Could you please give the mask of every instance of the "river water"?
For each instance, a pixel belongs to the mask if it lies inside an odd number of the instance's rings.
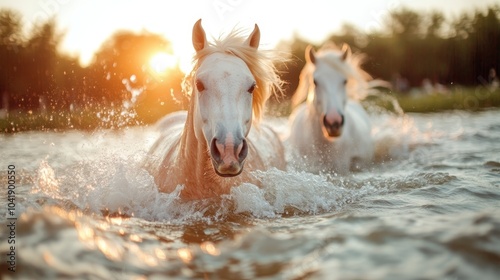
[[[381,114],[373,117],[378,162],[373,168],[345,176],[330,174],[315,175],[297,170],[255,172],[264,188],[246,184],[233,188],[230,194],[216,199],[186,202],[180,201],[177,196],[181,186],[172,194],[159,193],[151,177],[140,165],[157,134],[151,127],[138,127],[102,131],[30,132],[0,135],[1,214],[0,275],[3,279],[243,279],[500,279],[500,110],[489,110],[475,113],[460,111],[442,113],[401,115]],[[8,216],[7,173],[10,165],[16,172],[14,213]],[[274,124],[284,133],[284,120],[276,119]],[[15,248],[10,248],[9,240],[15,240]],[[15,227],[14,233],[7,227],[13,223]],[[15,252],[15,258],[5,255]]]

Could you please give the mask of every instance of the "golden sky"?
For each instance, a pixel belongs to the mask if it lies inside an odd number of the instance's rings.
[[[439,10],[452,17],[464,11],[483,8],[498,2],[498,0],[393,0],[309,0],[305,1],[267,0],[185,0],[171,1],[135,0],[0,0],[0,8],[12,8],[21,12],[25,25],[29,28],[34,23],[46,20],[50,17],[56,15],[58,27],[66,33],[61,47],[63,51],[79,56],[83,64],[89,63],[94,53],[107,38],[117,30],[122,29],[137,31],[146,30],[160,34],[172,42],[175,55],[179,57],[183,69],[188,65],[192,54],[191,35],[192,26],[197,19],[202,18],[207,35],[217,37],[223,32],[227,32],[235,26],[251,31],[255,22],[261,29],[261,43],[264,48],[272,48],[281,40],[287,40],[296,34],[307,40],[318,43],[334,32],[339,30],[343,23],[351,23],[367,32],[381,27],[383,17],[391,10],[402,6],[424,11]]]

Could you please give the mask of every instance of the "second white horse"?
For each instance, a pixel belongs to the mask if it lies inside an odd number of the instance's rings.
[[[357,101],[367,93],[370,87],[367,81],[372,78],[359,67],[363,56],[352,54],[348,46],[344,45],[342,51],[333,46],[325,46],[316,53],[311,46],[307,47],[305,52],[306,64],[300,75],[300,82],[292,101],[295,108],[290,117],[290,135],[288,142],[292,151],[294,166],[300,169],[315,173],[324,172],[334,172],[342,175],[353,169],[359,169],[372,162],[374,155],[374,144],[371,134],[371,126],[369,116],[363,108]]]

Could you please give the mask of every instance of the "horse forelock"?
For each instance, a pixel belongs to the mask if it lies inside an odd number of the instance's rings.
[[[360,67],[364,62],[366,57],[364,54],[358,53],[349,54],[344,60],[340,57],[342,56],[341,51],[327,44],[327,45],[318,51],[318,60],[321,60],[347,77],[348,82],[347,87],[347,93],[350,98],[357,100],[365,98],[368,92],[368,81],[372,79],[371,75],[370,75]]]
[[[210,43],[204,48],[196,53],[193,59],[194,66],[191,72],[187,74],[184,80],[183,85],[184,92],[190,96],[193,90],[194,78],[196,72],[205,58],[216,53],[225,53],[240,58],[248,67],[256,82],[256,87],[253,93],[252,109],[255,123],[259,123],[263,114],[266,101],[274,94],[282,94],[282,87],[283,83],[275,66],[275,62],[279,62],[282,58],[271,50],[259,50],[245,44],[245,37],[241,36],[241,31],[237,30],[233,30],[227,37],[223,39],[219,38]]]
[[[342,59],[342,52],[334,43],[327,43],[319,49],[316,55],[316,60],[321,61],[340,72],[347,77],[348,82],[347,87],[347,93],[350,98],[357,100],[361,100],[366,97],[370,91],[370,87],[373,85],[383,85],[383,83],[369,83],[372,79],[371,75],[364,71],[361,67],[365,60],[366,56],[361,53],[349,53],[345,60]],[[310,93],[311,81],[313,78],[313,74],[316,68],[313,63],[306,63],[306,64],[301,72],[298,88],[292,99],[292,103],[294,107],[307,99]]]

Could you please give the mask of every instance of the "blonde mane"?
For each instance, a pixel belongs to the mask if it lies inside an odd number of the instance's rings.
[[[200,66],[203,60],[208,56],[215,53],[224,53],[236,56],[242,60],[249,68],[256,81],[256,87],[253,93],[252,109],[255,123],[257,124],[260,122],[266,102],[272,94],[282,94],[282,87],[283,83],[279,76],[274,63],[281,58],[271,51],[258,50],[250,46],[245,43],[245,38],[241,36],[241,31],[233,30],[225,39],[220,38],[208,43],[204,48],[196,53],[193,59],[194,66],[191,72],[186,75],[183,84],[183,89],[189,97],[192,93],[194,81],[194,75]]]
[[[356,100],[361,100],[374,91],[373,88],[377,86],[386,86],[385,81],[373,80],[371,76],[360,67],[364,63],[366,56],[360,53],[351,53],[350,49],[346,44],[344,47],[347,51],[347,56],[344,61],[342,58],[342,50],[332,43],[327,43],[319,49],[316,55],[316,59],[322,61],[343,74],[347,77],[347,93],[349,98]],[[300,74],[299,84],[295,93],[292,99],[292,106],[295,107],[305,100],[311,100],[313,92],[311,87],[315,65],[311,62],[307,62]]]

